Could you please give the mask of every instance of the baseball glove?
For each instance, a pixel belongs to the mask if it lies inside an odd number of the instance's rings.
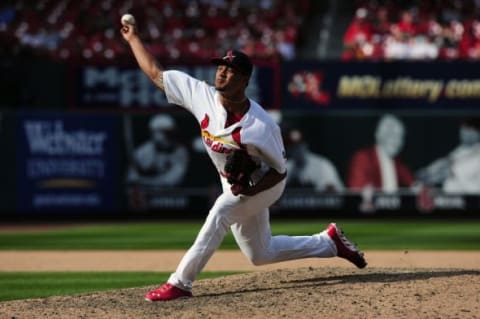
[[[245,150],[234,150],[228,157],[224,168],[225,176],[228,182],[232,185],[231,189],[233,194],[236,195],[240,194],[244,189],[250,187],[251,177],[252,173],[257,169],[257,165]]]

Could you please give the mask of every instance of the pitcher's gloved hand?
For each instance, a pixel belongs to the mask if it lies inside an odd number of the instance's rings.
[[[240,194],[250,186],[251,178],[252,173],[257,169],[257,165],[246,151],[238,149],[240,150],[235,150],[229,155],[225,164],[224,170],[228,183],[232,184],[231,189],[232,193],[236,196]]]

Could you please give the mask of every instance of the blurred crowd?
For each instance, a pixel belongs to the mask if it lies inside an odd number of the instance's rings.
[[[309,8],[310,0],[287,1],[283,0],[187,0],[180,1],[170,0],[86,0],[82,1],[66,0],[43,0],[35,1],[21,0],[0,3],[0,42],[8,44],[2,50],[18,51],[27,49],[35,54],[47,55],[55,59],[78,59],[109,60],[124,56],[128,50],[122,43],[118,33],[121,15],[129,11],[135,16],[142,37],[156,56],[172,60],[183,59],[203,59],[222,54],[229,48],[241,49],[255,57],[265,58],[280,57],[284,59],[294,59],[298,30]]]
[[[354,16],[343,38],[344,45],[343,60],[399,60],[460,59],[475,60],[480,59],[480,1],[476,0],[412,0],[408,1],[378,0],[368,0],[359,2]]]

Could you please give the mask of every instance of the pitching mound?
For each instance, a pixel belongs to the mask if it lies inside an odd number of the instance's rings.
[[[195,289],[195,298],[162,303],[150,303],[143,300],[143,296],[151,287],[137,288],[98,293],[0,303],[0,318],[206,318],[382,318],[477,318],[480,313],[480,271],[474,270],[414,269],[375,268],[363,270],[320,268],[302,268],[261,272],[230,276],[211,280],[197,281]]]

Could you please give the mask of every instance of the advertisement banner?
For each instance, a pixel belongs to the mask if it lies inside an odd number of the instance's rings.
[[[321,113],[308,115],[296,112],[283,114],[281,125],[287,153],[287,187],[285,193],[272,209],[275,215],[317,217],[333,214],[348,216],[357,216],[377,214],[397,215],[440,214],[473,214],[480,210],[480,117],[456,115],[452,116],[411,113],[373,113],[355,116]],[[175,114],[123,115],[123,125],[126,165],[123,170],[125,178],[127,206],[130,211],[169,212],[178,212],[177,218],[203,216],[220,193],[218,175],[204,150],[198,131],[198,125],[189,113],[181,112]]]
[[[118,135],[117,120],[112,116],[95,114],[51,113],[24,113],[18,115],[17,130],[17,176],[18,208],[22,211],[56,211],[60,210],[66,213],[71,210],[80,211],[98,210],[109,211],[117,207],[117,187]]]
[[[130,211],[183,211],[179,218],[189,216],[202,216],[208,211],[209,205],[215,198],[219,192],[219,176],[210,161],[201,141],[199,127],[194,117],[185,111],[173,114],[167,113],[128,115],[123,115],[123,127],[126,164],[123,170],[125,178],[127,206]]]
[[[172,218],[203,217],[220,193],[219,177],[203,146],[197,122],[188,112],[106,115],[79,113],[21,113],[16,116],[2,113],[0,124],[0,144],[6,155],[0,159],[1,175],[4,180],[1,206],[16,207],[23,212],[74,212],[109,211],[121,208],[134,215],[145,213]],[[327,113],[307,114],[294,112],[283,114],[281,124],[287,155],[287,187],[284,194],[271,210],[275,215],[319,217],[335,214],[345,216],[357,216],[377,214],[402,215],[434,214],[448,216],[456,213],[474,217],[480,210],[480,116],[408,113],[372,113],[354,116]]]
[[[370,109],[386,110],[391,109],[437,110],[442,109],[456,110],[461,109],[480,109],[480,77],[476,69],[476,62],[391,62],[387,63],[377,62],[296,62],[287,62],[282,65],[282,107],[289,109],[326,110],[347,109],[355,110]]]
[[[127,67],[105,66],[86,66],[72,70],[76,81],[71,81],[73,86],[71,90],[72,94],[70,103],[72,107],[84,109],[106,109],[129,110],[162,109],[173,107],[167,101],[164,93],[158,89],[144,73],[137,66]],[[278,107],[278,86],[279,66],[275,65],[260,65],[255,67],[247,89],[248,96],[257,101],[266,108],[273,108]],[[198,65],[196,66],[172,66],[167,69],[183,71],[200,80],[213,83],[215,78],[216,66],[212,65]]]
[[[315,115],[309,114],[292,113],[284,115],[281,123],[287,154],[287,190],[276,207],[277,211],[301,210],[314,212],[329,211],[348,211],[357,213],[395,212],[480,211],[480,116],[464,115],[442,115],[390,113],[350,116],[319,113]]]

